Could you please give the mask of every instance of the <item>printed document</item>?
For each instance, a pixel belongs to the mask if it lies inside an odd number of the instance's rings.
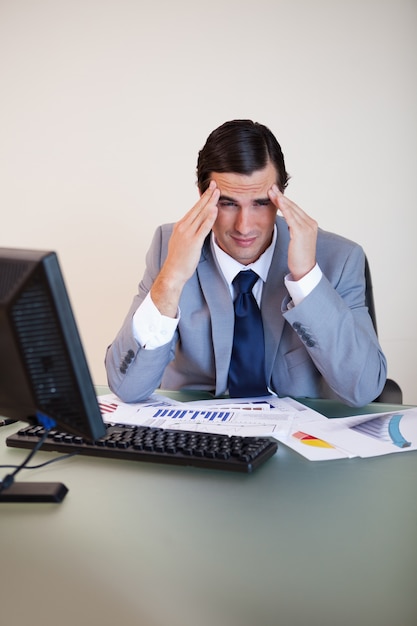
[[[113,394],[97,396],[104,422],[148,426],[167,429],[220,433],[232,436],[271,436],[311,461],[359,457],[369,457],[417,449],[417,407],[389,413],[380,413],[331,419],[293,399],[268,396],[263,398],[227,399],[215,399],[191,402],[179,402],[156,392],[145,402],[126,404]]]

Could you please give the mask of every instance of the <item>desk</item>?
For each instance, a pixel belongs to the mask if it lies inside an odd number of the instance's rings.
[[[64,481],[70,491],[62,504],[0,504],[0,551],[1,567],[0,614],[3,625],[68,626],[273,626],[413,626],[417,625],[417,454],[413,452],[369,459],[309,462],[280,443],[278,453],[252,475],[90,458],[72,458],[32,473],[21,473],[20,480]],[[0,463],[19,463],[27,451],[5,448],[4,439],[16,429],[15,425],[0,428]],[[341,413],[333,403],[319,402],[322,411]],[[38,452],[37,462],[51,458],[51,454]],[[386,410],[382,404],[362,410]]]

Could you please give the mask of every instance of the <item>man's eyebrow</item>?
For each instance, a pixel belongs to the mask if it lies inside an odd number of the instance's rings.
[[[224,195],[220,195],[219,200],[220,201],[225,201],[237,203],[237,200],[231,197]]]
[[[264,197],[262,198],[254,198],[253,202],[261,204],[269,204],[271,201],[269,197]],[[219,201],[223,201],[232,202],[238,204],[238,200],[229,196],[224,195],[220,195],[219,200]]]
[[[267,204],[271,203],[271,201],[269,197],[266,197],[262,198],[258,198],[253,201],[262,204]]]

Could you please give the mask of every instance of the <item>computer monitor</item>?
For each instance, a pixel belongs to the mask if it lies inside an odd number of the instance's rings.
[[[47,419],[63,429],[94,441],[105,434],[105,428],[79,334],[57,257],[56,252],[5,248],[0,248],[0,415],[11,419],[44,424]]]

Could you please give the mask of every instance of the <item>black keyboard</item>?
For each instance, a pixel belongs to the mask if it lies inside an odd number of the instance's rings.
[[[275,440],[265,437],[247,437],[208,433],[197,433],[189,431],[169,430],[149,427],[118,424],[106,424],[107,432],[105,436],[93,443],[78,436],[57,430],[50,430],[41,450],[127,460],[151,462],[245,472],[251,472],[272,456],[276,451],[278,446]],[[32,449],[45,433],[43,426],[29,426],[8,437],[6,441],[7,446]]]

